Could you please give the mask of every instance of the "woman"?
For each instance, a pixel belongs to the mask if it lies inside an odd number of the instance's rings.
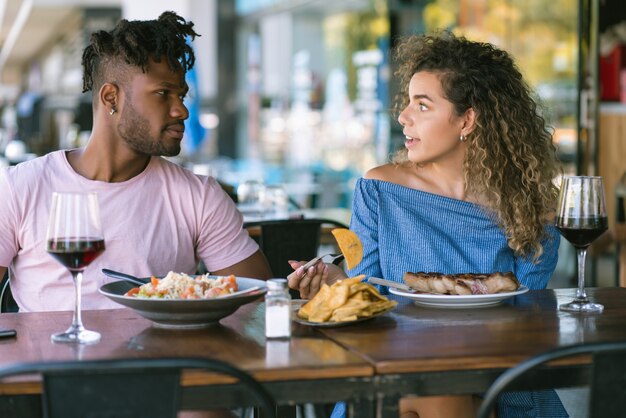
[[[433,34],[402,39],[395,52],[400,64],[396,73],[401,83],[398,120],[405,136],[404,148],[393,156],[392,162],[369,170],[356,184],[351,228],[362,240],[364,252],[363,261],[349,272],[350,276],[362,274],[400,281],[406,271],[453,273],[471,273],[514,272],[521,284],[533,289],[545,288],[556,266],[559,236],[552,224],[557,190],[552,180],[561,173],[550,134],[525,81],[509,54],[489,44],[475,42],[447,33]],[[529,393],[507,393],[500,400],[498,417],[558,417],[567,416],[554,390]],[[402,417],[474,416],[471,397],[403,398],[400,407]],[[301,262],[290,261],[295,271],[290,278],[290,287],[300,290],[302,297],[310,298],[318,291],[321,283],[331,283],[346,275],[338,268],[320,263],[304,273]]]

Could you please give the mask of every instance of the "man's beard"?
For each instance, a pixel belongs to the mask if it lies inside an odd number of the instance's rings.
[[[154,156],[175,156],[179,154],[181,150],[179,141],[174,141],[170,146],[166,146],[159,138],[152,138],[150,135],[150,128],[149,121],[138,113],[130,102],[128,102],[121,115],[118,127],[118,133],[130,148],[137,152]]]

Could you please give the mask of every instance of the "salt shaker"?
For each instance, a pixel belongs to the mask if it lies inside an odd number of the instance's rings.
[[[288,289],[286,279],[271,279],[267,281],[268,291],[265,298],[265,320],[266,338],[271,339],[288,339],[291,335],[291,298]]]

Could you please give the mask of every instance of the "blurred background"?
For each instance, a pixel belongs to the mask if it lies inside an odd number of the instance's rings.
[[[110,29],[120,19],[155,19],[163,10],[173,10],[194,22],[201,36],[192,43],[198,60],[193,71],[188,74],[190,115],[182,154],[175,160],[198,173],[213,175],[234,189],[253,179],[267,185],[280,185],[294,205],[301,208],[350,208],[354,181],[366,170],[385,161],[404,140],[391,108],[397,88],[393,81],[394,65],[388,54],[398,36],[445,28],[474,39],[493,43],[511,52],[542,103],[567,173],[604,175],[611,231],[594,246],[592,275],[608,284],[618,283],[620,244],[619,227],[623,217],[621,178],[626,169],[626,10],[622,0],[363,0],[69,0],[0,0],[0,164],[13,164],[57,149],[83,146],[91,129],[91,94],[82,94],[81,54],[93,31]],[[568,285],[576,270],[570,246],[565,242],[559,271]]]

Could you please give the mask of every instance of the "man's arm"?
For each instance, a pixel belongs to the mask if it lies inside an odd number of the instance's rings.
[[[259,250],[249,257],[236,264],[220,270],[212,271],[211,274],[214,275],[224,276],[232,274],[241,277],[245,277],[259,279],[267,279],[272,277],[272,273],[268,263],[263,253]]]

